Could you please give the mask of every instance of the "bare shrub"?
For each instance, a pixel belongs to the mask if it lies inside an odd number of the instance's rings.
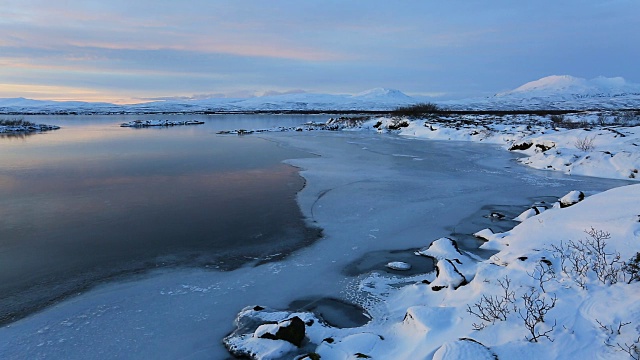
[[[557,299],[557,295],[549,296],[545,293],[541,293],[534,288],[529,288],[531,289],[520,298],[524,301],[524,308],[518,309],[518,313],[529,333],[526,339],[531,342],[538,342],[539,339],[544,337],[551,341],[554,341],[548,336],[555,328],[556,322],[554,319],[554,324],[549,328],[545,330],[541,330],[539,326],[540,324],[545,322],[545,317],[549,310],[554,309]]]
[[[516,311],[514,304],[516,299],[515,296],[515,291],[510,289],[511,281],[506,275],[503,279],[497,280],[502,289],[502,293],[498,295],[492,296],[483,295],[481,299],[471,307],[467,305],[467,312],[477,317],[484,322],[479,324],[475,323],[472,325],[475,330],[480,330],[486,327],[488,323],[494,323],[497,321],[505,321],[510,313]]]
[[[530,277],[537,281],[540,288],[544,292],[546,292],[544,285],[551,280],[556,278],[556,275],[551,265],[544,262],[539,262],[534,269],[533,273],[527,273]]]
[[[589,273],[593,272],[601,283],[607,285],[615,284],[624,277],[622,260],[620,260],[621,256],[618,252],[607,252],[606,247],[606,240],[610,239],[610,233],[592,228],[584,232],[589,236],[582,240],[576,242],[572,241],[551,246],[555,256],[559,258],[562,271],[576,282],[581,288],[586,288],[586,283]]]
[[[576,148],[582,151],[587,152],[592,150],[595,148],[594,143],[595,137],[590,137],[586,136],[583,138],[578,138],[575,142],[574,144]]]
[[[604,114],[600,114],[597,119],[597,121],[598,125],[602,126],[606,126],[607,124],[607,116]]]
[[[437,104],[428,102],[426,103],[422,103],[406,106],[399,107],[393,110],[393,115],[412,117],[419,117],[441,113],[443,110]]]
[[[624,263],[622,270],[625,274],[629,276],[627,283],[631,284],[630,283],[634,281],[640,281],[640,252],[637,252],[634,256]]]
[[[556,114],[558,115],[551,115],[550,118],[553,124],[560,125],[564,123],[565,119],[564,115],[560,114]]]
[[[618,348],[622,351],[628,354],[632,359],[636,360],[640,360],[640,335],[634,342],[630,344],[626,342],[623,344],[617,343]]]
[[[0,126],[32,126],[36,125],[35,123],[28,121],[27,121],[22,118],[13,118],[11,119],[0,119]]]

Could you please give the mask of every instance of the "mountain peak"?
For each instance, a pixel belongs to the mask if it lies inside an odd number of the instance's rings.
[[[626,82],[624,78],[620,77],[607,78],[602,76],[589,80],[568,75],[552,75],[533,81],[527,83],[513,90],[496,94],[497,97],[512,96],[554,96],[558,95],[565,96],[578,96],[582,97],[599,96],[612,96],[620,94],[636,94],[640,93],[640,85]]]
[[[577,87],[582,87],[586,85],[587,81],[586,79],[567,75],[553,75],[529,82],[513,90],[501,94],[505,94],[520,93],[534,91],[559,91]]]
[[[375,88],[367,90],[363,92],[353,95],[354,98],[366,99],[377,98],[382,98],[405,99],[410,99],[412,98],[400,91],[395,89],[384,88],[378,87],[380,88]]]

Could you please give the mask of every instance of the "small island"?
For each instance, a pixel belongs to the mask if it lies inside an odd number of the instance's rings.
[[[199,125],[205,123],[202,121],[194,120],[180,121],[158,120],[136,120],[124,123],[119,126],[124,127],[133,127],[137,128],[150,127],[167,127],[171,126],[192,125]]]
[[[59,129],[59,126],[42,124],[38,124],[28,121],[21,119],[0,119],[0,136],[18,136]]]

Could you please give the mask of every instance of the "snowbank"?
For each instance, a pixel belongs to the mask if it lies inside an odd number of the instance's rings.
[[[373,272],[361,282],[360,291],[367,293],[370,299],[367,310],[373,314],[383,314],[362,327],[341,329],[308,321],[318,319],[307,313],[283,313],[275,311],[246,309],[238,317],[238,323],[263,320],[275,323],[295,315],[312,324],[306,327],[307,337],[300,349],[288,344],[289,357],[307,354],[308,358],[319,355],[321,359],[386,358],[401,359],[427,358],[442,359],[504,359],[523,358],[532,359],[625,358],[637,355],[640,319],[640,285],[638,272],[624,266],[640,249],[640,185],[629,185],[594,195],[569,207],[556,207],[524,220],[510,231],[490,235],[485,247],[497,249],[497,253],[489,259],[480,261],[458,249],[453,240],[442,237],[415,255],[438,258],[438,272],[408,278],[389,278]],[[228,345],[242,348],[257,359],[270,359],[272,354],[287,357],[280,342],[251,335],[233,334],[226,339]],[[581,247],[588,248],[596,243],[602,245],[601,250],[579,254],[575,252]],[[573,262],[584,261],[587,266],[580,271]]]
[[[619,179],[640,179],[640,126],[626,126],[596,125],[597,118],[604,122],[608,121],[607,114],[585,113],[572,115],[565,123],[584,127],[577,129],[569,129],[557,126],[546,117],[527,115],[512,116],[507,119],[497,119],[490,116],[470,115],[446,118],[413,120],[386,118],[371,120],[364,127],[382,132],[397,131],[400,135],[423,139],[465,141],[499,144],[506,149],[522,154],[521,163],[537,169],[558,171],[571,175],[579,175]]]

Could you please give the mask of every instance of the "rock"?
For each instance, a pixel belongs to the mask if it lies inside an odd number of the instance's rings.
[[[498,360],[497,356],[487,347],[475,340],[467,338],[462,338],[458,340],[446,343],[439,348],[434,354],[433,359],[436,360],[456,360],[460,359],[471,360]]]
[[[387,267],[394,270],[405,271],[411,269],[411,265],[405,262],[397,261],[393,261],[395,262],[390,262],[386,264],[386,268]]]
[[[533,143],[529,142],[522,142],[524,143],[517,144],[517,143],[512,145],[508,150],[510,151],[519,150],[526,150],[533,146]]]
[[[491,218],[497,219],[501,219],[505,218],[505,215],[497,212],[491,212],[489,216]]]
[[[562,208],[563,208],[571,206],[583,200],[584,200],[585,197],[584,193],[580,191],[575,190],[570,192],[561,198],[559,200],[561,209]]]
[[[544,152],[550,149],[555,147],[555,144],[552,143],[551,145],[541,144],[535,144],[536,148],[540,150],[540,152]]]
[[[473,234],[474,237],[487,241],[491,239],[494,234],[494,233],[491,229],[487,228],[484,229],[479,231]]]
[[[425,256],[437,259],[456,258],[464,255],[460,251],[455,240],[445,237],[443,237],[433,241],[428,248],[424,248],[420,250],[415,252],[416,255]]]
[[[546,208],[541,206],[534,206],[526,210],[513,220],[521,222],[531,217],[538,215],[544,211],[546,210]]]
[[[284,340],[298,347],[300,347],[305,336],[305,323],[297,315],[292,318],[281,321],[275,324],[265,324],[258,327],[254,333],[254,337],[275,340]]]
[[[437,291],[441,290],[446,287],[448,287],[455,290],[459,287],[468,284],[467,280],[463,274],[458,270],[451,260],[447,259],[439,260],[436,265],[436,278],[431,284],[431,288],[433,291]]]

